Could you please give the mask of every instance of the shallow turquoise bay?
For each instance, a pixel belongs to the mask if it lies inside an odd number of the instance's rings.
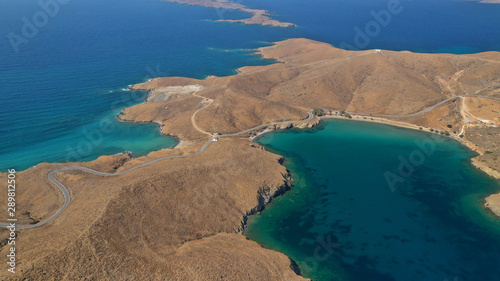
[[[474,154],[454,140],[427,133],[365,122],[337,120],[329,120],[316,129],[281,131],[264,135],[258,141],[271,151],[286,157],[285,165],[292,172],[295,181],[292,190],[274,200],[261,214],[251,219],[245,234],[265,247],[283,252],[297,262],[303,275],[314,280],[482,280],[500,280],[500,243],[500,221],[482,208],[484,197],[500,190],[499,183],[472,167],[469,160]],[[405,180],[391,187],[384,176],[389,173],[400,176]],[[403,159],[413,163],[413,174],[407,170],[397,171]]]
[[[16,54],[8,37],[9,33],[22,34],[23,18],[30,20],[42,10],[37,1],[0,1],[0,172],[9,168],[24,169],[45,161],[65,162],[72,150],[87,139],[83,132],[98,129],[100,122],[113,116],[116,101],[124,107],[142,102],[145,95],[125,103],[119,101],[129,98],[132,93],[122,90],[130,84],[139,83],[151,78],[163,76],[182,76],[201,78],[211,75],[225,76],[235,74],[238,67],[272,63],[261,59],[251,50],[284,39],[302,37],[325,42],[338,46],[344,43],[353,44],[356,27],[363,28],[374,19],[371,13],[387,9],[388,0],[310,0],[261,0],[243,1],[248,7],[270,10],[273,18],[298,24],[297,28],[285,28],[225,23],[217,23],[215,20],[245,18],[247,14],[237,11],[182,5],[159,0],[76,0],[61,4],[57,13],[26,43],[19,45]],[[472,53],[482,51],[500,50],[500,5],[481,4],[475,1],[435,0],[401,0],[402,12],[391,17],[391,22],[361,50],[373,48],[427,52]],[[116,130],[106,136],[104,142],[94,146],[83,161],[91,160],[103,155],[131,150],[137,155],[173,145],[176,141],[159,135],[156,125],[132,126],[116,123]]]
[[[25,169],[42,162],[89,161],[103,155],[131,151],[137,156],[176,144],[176,140],[160,135],[157,124],[138,124],[119,122],[115,119],[121,109],[142,102],[147,94],[124,90],[128,85],[161,76],[182,76],[201,78],[211,75],[232,75],[239,66],[270,64],[253,53],[253,49],[287,38],[304,37],[340,46],[344,42],[352,45],[356,27],[364,28],[373,18],[370,14],[387,8],[388,0],[255,0],[242,2],[252,8],[268,9],[276,19],[297,23],[298,27],[291,29],[214,22],[220,18],[230,19],[246,17],[242,12],[180,5],[159,0],[71,0],[15,54],[6,34],[22,31],[22,17],[30,18],[41,9],[35,0],[0,1],[0,172],[10,168]],[[316,280],[432,280],[440,281],[500,280],[499,222],[481,207],[484,197],[499,190],[499,184],[473,168],[469,163],[472,153],[456,142],[442,138],[433,139],[429,134],[374,124],[330,120],[321,127],[310,130],[277,132],[263,136],[259,141],[270,150],[286,157],[286,166],[292,171],[295,181],[293,189],[272,202],[262,214],[250,221],[246,235],[266,247],[283,252],[298,262],[303,274]],[[472,53],[482,51],[500,50],[500,5],[481,4],[476,1],[446,0],[400,0],[404,12],[395,16],[364,49],[376,48],[420,52]],[[393,188],[385,181],[387,172],[397,175],[401,157],[407,160],[412,152],[421,150],[414,140],[435,142],[436,150],[425,157],[425,161]]]

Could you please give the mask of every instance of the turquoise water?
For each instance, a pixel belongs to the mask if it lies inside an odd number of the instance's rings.
[[[388,0],[250,0],[242,2],[250,7],[270,10],[274,18],[299,24],[298,28],[288,29],[213,22],[220,18],[244,18],[241,12],[180,5],[157,0],[73,0],[59,7],[59,11],[15,52],[8,38],[9,33],[21,34],[24,16],[31,21],[42,9],[35,0],[0,1],[0,172],[10,168],[21,170],[42,162],[89,161],[101,155],[130,151],[139,156],[158,149],[175,145],[175,139],[160,135],[157,125],[118,122],[115,117],[124,108],[142,102],[147,94],[125,90],[128,85],[161,76],[183,76],[203,78],[209,75],[233,75],[240,66],[269,64],[248,50],[288,38],[303,37],[327,42],[337,46],[354,44],[356,26],[362,29],[373,20],[372,11],[377,13],[387,8]],[[286,164],[296,179],[294,189],[268,206],[265,212],[250,223],[247,235],[267,247],[281,251],[298,261],[303,273],[318,280],[499,280],[498,221],[480,208],[484,196],[498,190],[497,184],[467,164],[472,154],[455,142],[445,139],[436,143],[437,149],[402,182],[390,187],[383,175],[389,172],[397,175],[398,155],[408,156],[416,149],[415,140],[426,140],[430,135],[385,126],[331,121],[321,129],[267,134],[259,140],[270,149],[286,156]],[[500,50],[500,5],[488,5],[470,1],[448,0],[400,0],[401,11],[360,49],[376,48],[422,52],[471,53],[481,51]]]
[[[98,130],[101,122],[108,120],[120,109],[141,102],[146,95],[121,90],[129,85],[160,76],[183,76],[203,78],[209,75],[232,75],[239,66],[270,64],[246,49],[264,46],[271,42],[294,37],[304,37],[328,42],[338,46],[343,42],[352,44],[355,26],[363,27],[373,19],[370,12],[386,9],[388,1],[382,0],[331,1],[323,0],[302,1],[296,0],[260,0],[244,1],[249,7],[269,9],[275,18],[300,24],[297,28],[288,29],[213,22],[220,18],[242,18],[246,16],[243,12],[181,5],[157,0],[73,0],[59,7],[58,12],[39,27],[35,35],[17,46],[17,54],[9,41],[9,33],[22,34],[25,18],[31,22],[42,10],[37,1],[27,0],[10,1],[0,0],[0,167],[3,171],[8,168],[24,169],[44,161],[61,162],[74,158],[72,152],[79,147],[88,147],[86,132]],[[391,18],[391,22],[378,35],[373,37],[365,48],[407,49],[415,51],[446,51],[458,53],[492,50],[500,50],[500,16],[500,5],[486,5],[468,1],[445,0],[435,1],[401,0],[403,11]],[[156,126],[123,124],[115,122],[113,131],[104,135],[104,140],[90,149],[81,149],[80,157],[84,160],[90,160],[104,154],[111,154],[128,150],[137,155],[175,144],[175,140],[160,135]]]
[[[0,172],[10,168],[21,170],[45,161],[58,162],[96,159],[99,155],[131,151],[136,157],[158,149],[175,145],[176,140],[160,135],[158,125],[142,125],[117,122],[115,118],[121,109],[142,102],[147,94],[125,91],[127,85],[144,81],[154,77],[174,75],[201,78],[211,75],[232,75],[239,66],[265,64],[259,57],[238,48],[253,48],[263,44],[251,41],[251,37],[266,38],[258,35],[259,27],[248,31],[249,41],[238,43],[226,38],[225,34],[235,34],[246,29],[237,25],[219,24],[208,20],[217,20],[217,14],[213,9],[185,6],[159,1],[126,0],[120,1],[75,0],[60,6],[59,13],[48,21],[28,43],[18,45],[19,52],[15,53],[6,36],[10,32],[21,34],[23,24],[22,17],[31,18],[42,9],[33,1],[0,1],[0,94],[2,101],[0,107]],[[112,119],[113,129],[103,134],[103,141],[89,141],[88,133],[100,130],[100,124]],[[242,17],[242,12],[226,12],[229,16]]]
[[[245,235],[265,247],[283,252],[297,262],[304,276],[317,280],[433,280],[437,281],[450,280],[500,280],[500,222],[481,207],[485,196],[500,190],[498,182],[477,171],[469,163],[469,158],[475,155],[453,140],[425,133],[378,124],[339,120],[324,122],[316,129],[282,131],[264,135],[257,140],[270,150],[286,157],[285,165],[292,172],[295,181],[292,190],[270,203],[262,213],[250,220]],[[404,179],[392,185],[385,180],[388,173]],[[414,169],[403,168],[399,173],[398,168],[406,160]]]

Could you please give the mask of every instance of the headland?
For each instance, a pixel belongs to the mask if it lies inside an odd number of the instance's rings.
[[[46,178],[52,170],[70,166],[81,166],[108,173],[118,173],[163,157],[197,153],[212,137],[244,131],[263,124],[292,120],[297,122],[260,128],[261,131],[316,126],[320,117],[302,123],[312,108],[342,118],[402,125],[453,137],[475,149],[479,154],[474,161],[492,175],[500,170],[498,139],[500,120],[500,52],[490,52],[471,55],[429,54],[377,50],[349,51],[338,49],[327,44],[306,39],[289,39],[255,51],[264,58],[277,60],[276,64],[240,68],[237,75],[225,77],[211,76],[204,80],[181,77],[158,78],[132,86],[134,90],[150,91],[147,102],[123,110],[119,119],[137,122],[155,122],[161,124],[162,133],[178,137],[183,143],[182,148],[158,150],[138,159],[126,154],[103,157],[88,163],[42,164],[17,174],[23,189],[18,193],[19,208],[25,210],[18,224],[35,224],[52,216],[64,204],[63,194]],[[259,211],[273,198],[289,189],[290,174],[282,164],[282,158],[249,141],[260,131],[251,131],[244,134],[222,138],[208,147],[204,153],[189,157],[159,161],[116,177],[104,177],[79,171],[60,172],[54,176],[69,189],[72,203],[57,219],[34,230],[19,230],[25,242],[19,245],[20,268],[27,279],[45,275],[47,279],[80,278],[115,279],[122,277],[141,279],[154,279],[159,276],[182,280],[211,279],[227,276],[234,278],[272,280],[302,280],[292,261],[283,254],[265,249],[243,237],[240,233],[248,216]],[[488,198],[487,207],[495,213],[500,203],[498,196]]]
[[[295,24],[276,20],[269,17],[269,12],[265,10],[255,9],[251,9],[242,4],[236,3],[226,0],[163,0],[165,1],[178,3],[188,5],[210,7],[217,9],[219,16],[222,18],[216,21],[221,22],[227,22],[248,24],[263,25],[282,27],[288,28],[297,26]],[[245,19],[233,20],[227,19],[223,19],[223,13],[225,9],[239,10],[248,13],[252,15],[252,17]]]

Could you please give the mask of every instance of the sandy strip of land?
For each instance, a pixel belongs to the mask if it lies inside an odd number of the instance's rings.
[[[352,115],[352,118],[347,118],[343,116],[334,116],[326,115],[319,118],[321,119],[338,119],[352,121],[356,121],[369,122],[389,125],[402,128],[415,130],[423,132],[432,133],[431,128],[419,126],[414,124],[400,121],[392,120],[384,118],[376,117],[368,117],[364,116]],[[492,169],[487,165],[479,161],[475,161],[475,157],[470,161],[476,168],[497,179],[500,179],[500,173]],[[468,141],[462,138],[458,135],[452,134],[454,135],[446,136],[454,139],[458,141],[468,148],[468,149],[481,155],[485,153],[479,147]],[[276,131],[276,129],[268,127],[263,130],[249,137],[249,141],[253,141],[258,138],[258,137],[270,132]],[[432,129],[436,132],[440,130],[437,129]],[[498,215],[500,218],[500,211]]]

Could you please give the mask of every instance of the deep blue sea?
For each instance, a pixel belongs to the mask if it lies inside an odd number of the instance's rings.
[[[292,173],[295,181],[291,190],[271,202],[261,214],[250,219],[245,235],[265,247],[283,252],[297,262],[303,275],[316,281],[340,280],[345,281],[391,281],[500,281],[500,221],[481,207],[485,196],[500,191],[500,183],[471,167],[469,160],[474,154],[454,140],[436,135],[378,124],[343,120],[330,120],[311,130],[288,130],[264,135],[257,140],[271,151],[286,157],[285,165]],[[398,171],[400,163],[408,163],[412,167]],[[402,180],[395,182],[393,177],[385,178],[390,174],[400,176]]]
[[[214,22],[219,19],[245,18],[242,12],[181,5],[157,0],[43,0],[42,3],[61,3],[46,12],[37,0],[0,0],[0,171],[12,168],[23,170],[42,162],[88,161],[104,155],[130,151],[137,156],[176,144],[176,139],[160,135],[158,125],[118,122],[116,116],[122,109],[142,102],[147,93],[126,91],[128,85],[161,76],[183,76],[203,78],[209,75],[234,75],[238,66],[271,64],[249,50],[288,38],[304,37],[354,49],[380,49],[460,53],[500,50],[500,5],[461,0],[249,0],[241,2],[252,8],[268,9],[276,19],[296,23],[298,27],[289,29]],[[498,190],[496,183],[470,166],[467,159],[474,155],[455,142],[445,139],[437,145],[437,150],[394,192],[388,188],[381,175],[397,166],[398,155],[406,155],[415,149],[413,140],[429,138],[426,134],[378,125],[332,121],[317,129],[302,132],[292,131],[266,135],[260,141],[270,149],[287,156],[287,167],[294,173],[295,188],[269,205],[265,212],[251,222],[247,235],[264,246],[284,252],[297,261],[305,275],[316,280],[422,280],[450,281],[467,280],[500,280],[498,221],[481,208],[483,197]],[[317,245],[328,245],[317,250]]]
[[[146,94],[123,91],[127,86],[158,76],[184,76],[203,78],[209,75],[233,75],[237,67],[270,63],[260,59],[247,50],[266,45],[271,42],[294,37],[304,37],[328,42],[337,46],[346,46],[427,52],[453,52],[457,53],[500,50],[500,5],[481,4],[469,1],[443,0],[402,0],[396,3],[399,13],[385,17],[379,29],[368,29],[368,35],[356,46],[356,26],[365,33],[367,25],[374,20],[373,14],[382,14],[394,0],[314,0],[310,1],[288,0],[251,0],[242,2],[250,7],[270,10],[275,18],[296,23],[299,27],[290,29],[213,22],[221,18],[243,18],[246,14],[236,11],[179,5],[158,0],[66,0],[47,11],[35,0],[0,1],[0,171],[9,168],[25,169],[44,161],[59,162],[94,159],[100,155],[131,151],[136,155],[144,155],[150,151],[175,145],[175,140],[160,135],[156,125],[117,123],[114,116],[123,108],[142,102]],[[102,130],[103,121],[109,130]],[[41,2],[60,3],[46,0]]]
[[[227,24],[217,24],[218,14],[214,9],[191,7],[160,1],[126,0],[121,1],[74,0],[59,7],[59,12],[47,22],[29,42],[20,44],[16,54],[7,37],[10,33],[21,34],[24,24],[22,18],[26,17],[32,22],[33,16],[42,10],[35,1],[0,1],[0,170],[4,171],[9,168],[25,169],[44,161],[57,162],[91,160],[101,155],[132,151],[136,157],[155,150],[175,145],[176,140],[159,135],[159,126],[116,122],[116,116],[122,108],[143,102],[147,93],[124,91],[128,85],[145,81],[150,78],[173,75],[203,78],[209,75],[230,75],[236,73],[235,69],[242,66],[269,63],[241,48],[254,48],[264,45],[258,40],[278,38],[280,30]],[[240,12],[229,12],[223,13],[237,18],[245,15]],[[264,30],[268,36],[261,36]]]

